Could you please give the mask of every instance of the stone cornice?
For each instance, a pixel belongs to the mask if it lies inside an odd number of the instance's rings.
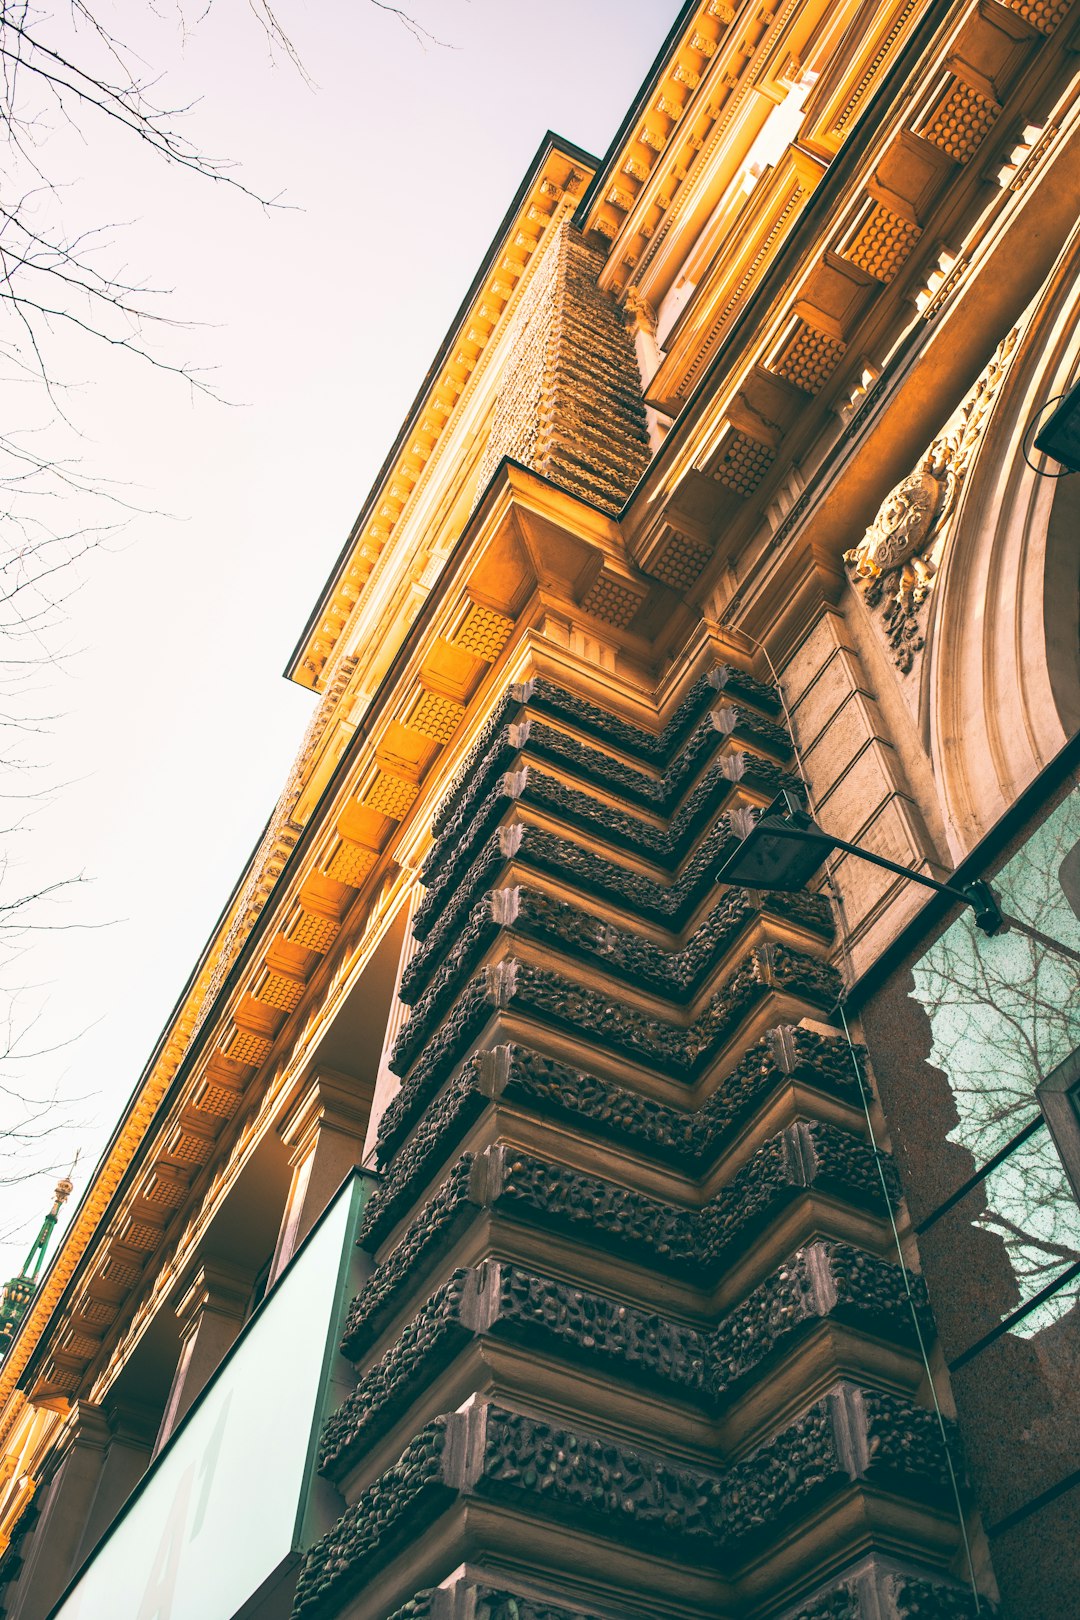
[[[500,333],[515,290],[539,246],[556,207],[565,194],[573,197],[593,172],[596,161],[572,144],[549,134],[541,146],[444,341],[292,655],[285,674],[299,683],[319,690],[339,638],[405,510],[433,452],[453,418],[471,376],[496,333]]]
[[[911,0],[880,0],[869,7],[845,0],[840,5],[785,0],[779,5],[710,0],[686,9],[599,170],[576,218],[608,246],[608,265],[603,281],[617,290],[638,293],[656,305],[676,269],[686,274],[686,255],[729,183],[736,178],[769,114],[797,86],[806,98],[800,140],[804,149],[827,161],[838,149],[863,111],[870,85],[890,66],[920,10]],[[675,258],[657,287],[660,265]]]
[[[729,606],[728,623],[745,625],[752,636],[770,624],[773,654],[781,657],[801,632],[798,593],[792,591],[792,567],[816,575],[818,592],[851,533],[860,533],[889,486],[906,473],[1039,287],[1074,226],[1080,207],[1080,108],[1072,90],[1067,115],[1054,123],[1054,139],[1039,167],[1018,187],[995,188],[954,278],[934,289],[880,381],[862,399],[797,501],[775,529],[747,577],[747,587]],[[1014,253],[1018,237],[1028,245],[1024,256]]]

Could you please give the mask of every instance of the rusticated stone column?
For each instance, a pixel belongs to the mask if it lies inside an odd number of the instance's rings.
[[[870,1138],[853,1053],[827,1022],[842,985],[830,961],[833,919],[824,896],[722,890],[714,878],[754,810],[789,780],[791,747],[776,690],[726,665],[691,678],[650,731],[540,676],[507,690],[437,809],[400,997],[413,1009],[389,1059],[402,1084],[379,1119],[376,1157],[383,1177],[366,1205],[359,1239],[374,1267],[349,1311],[341,1349],[357,1369],[357,1388],[324,1427],[319,1467],[350,1505],[302,1566],[294,1612],[304,1620],[542,1620],[715,1620],[969,1617],[968,1595],[950,1576],[959,1533],[941,1426],[919,1399],[924,1372],[917,1344],[932,1334],[920,1283],[898,1264],[889,1210],[903,1223],[893,1166]]]

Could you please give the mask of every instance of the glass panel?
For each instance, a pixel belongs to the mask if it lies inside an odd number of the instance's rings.
[[[1018,1287],[1019,1305],[1023,1305],[1080,1260],[1080,1212],[1052,1136],[1044,1129],[1026,1141],[987,1178],[988,1208],[978,1217],[978,1223],[998,1236],[1004,1244]],[[1055,1320],[1075,1303],[1077,1283],[1036,1307],[1012,1329],[1026,1337]]]
[[[930,1226],[920,1239],[920,1248],[932,1294],[937,1324],[947,1358],[954,1360],[1062,1277],[1080,1258],[1080,1213],[1049,1133],[1044,1124],[956,1205]],[[1051,1299],[1041,1302],[1010,1327],[1010,1332],[1027,1338],[1072,1309],[1080,1283],[1073,1278]]]
[[[982,935],[966,912],[939,938],[913,970],[916,993],[933,1029],[930,1061],[946,1073],[958,1116],[946,1139],[971,1153],[974,1171],[984,1165],[1040,1113],[1035,1087],[1080,1044],[1080,976],[1077,965],[1015,930],[992,939]],[[961,1211],[1000,1240],[1016,1285],[1014,1310],[1080,1255],[1080,1216],[1050,1136],[1041,1130],[985,1178],[984,1184],[940,1224],[955,1225]],[[1080,949],[1080,922],[1061,879],[1070,875],[1080,841],[1080,791],[1074,789],[992,881],[1006,912],[1075,950]],[[1072,1307],[1071,1289],[1040,1307],[1015,1329],[1026,1337]]]
[[[351,1177],[152,1467],[55,1613],[59,1620],[229,1620],[284,1567],[289,1567],[307,1505],[313,1464],[313,1440],[325,1409],[332,1348],[336,1341],[360,1207],[362,1183]]]

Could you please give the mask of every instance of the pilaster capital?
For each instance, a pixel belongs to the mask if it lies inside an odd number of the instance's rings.
[[[290,1162],[294,1167],[310,1154],[323,1131],[332,1131],[363,1141],[371,1105],[372,1087],[349,1076],[329,1069],[317,1069],[306,1078],[300,1095],[278,1128],[282,1141],[290,1151]]]
[[[187,1337],[196,1330],[205,1313],[210,1312],[235,1319],[242,1319],[250,1299],[253,1280],[250,1272],[228,1262],[207,1258],[200,1261],[175,1309],[182,1337]]]
[[[73,1404],[61,1431],[53,1455],[53,1460],[57,1466],[69,1452],[76,1449],[85,1450],[104,1450],[108,1445],[111,1435],[105,1412],[101,1406],[93,1402],[77,1400]]]
[[[109,1403],[108,1410],[108,1422],[113,1439],[123,1443],[141,1446],[150,1446],[154,1442],[160,1422],[160,1411],[144,1403],[120,1399]]]
[[[624,314],[628,327],[646,332],[650,336],[655,336],[658,324],[658,315],[652,304],[635,288],[630,288],[623,299]]]

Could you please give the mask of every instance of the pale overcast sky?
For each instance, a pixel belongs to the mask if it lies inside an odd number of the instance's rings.
[[[419,48],[391,15],[364,0],[281,0],[277,8],[313,84],[283,63],[273,67],[244,0],[219,0],[185,41],[171,18],[151,25],[141,0],[103,1],[99,11],[167,77],[156,93],[171,106],[198,100],[185,126],[203,150],[236,158],[243,181],[292,205],[266,213],[235,192],[174,172],[122,141],[102,138],[54,149],[74,181],[63,205],[75,223],[118,221],[112,258],[135,278],[173,289],[168,313],[198,325],[156,337],[163,360],[204,364],[235,409],[211,402],[133,359],[58,337],[68,376],[89,379],[70,401],[88,470],[130,483],[133,498],[154,515],[133,519],[120,545],[87,560],[65,631],[71,658],[42,675],[39,710],[61,714],[41,752],[40,779],[65,784],[13,845],[9,893],[85,873],[17,970],[24,1009],[42,1008],[32,1043],[44,1048],[78,1035],[68,1048],[31,1066],[35,1085],[60,1087],[59,1125],[42,1150],[41,1171],[0,1194],[0,1280],[15,1272],[49,1202],[57,1170],[81,1147],[74,1205],[202,945],[274,803],[315,700],[280,676],[289,652],[462,296],[546,128],[602,154],[676,15],[675,0],[412,0],[408,8],[454,49]]]

